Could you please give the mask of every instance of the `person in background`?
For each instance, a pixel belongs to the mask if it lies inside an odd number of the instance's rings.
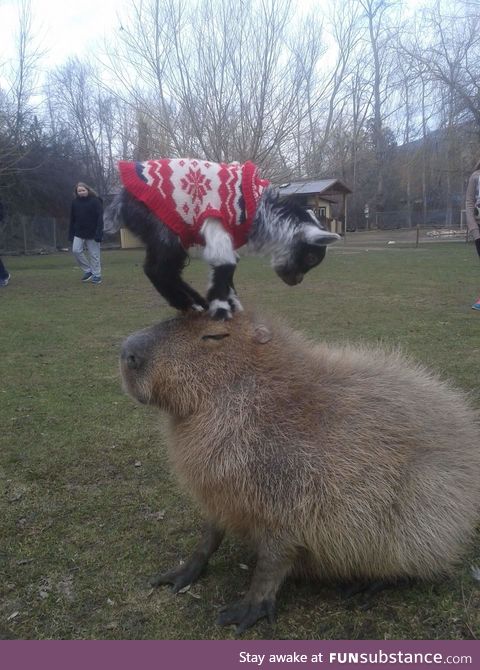
[[[100,246],[103,236],[103,205],[102,201],[91,187],[82,182],[77,182],[74,191],[74,198],[71,205],[69,238],[72,243],[72,250],[77,262],[83,271],[82,282],[90,281],[94,284],[100,284],[102,280],[101,271]]]
[[[466,192],[466,199],[465,203],[466,215],[466,223],[469,236],[471,236],[475,244],[477,253],[480,259],[480,159],[475,166],[474,170],[469,179]],[[471,308],[480,311],[480,295]]]
[[[0,257],[0,287],[4,287],[7,286],[10,280],[11,276],[5,267]]]
[[[7,286],[10,280],[11,276],[5,267],[0,257],[0,287],[4,287]],[[0,222],[2,222],[4,218],[4,209],[2,201],[0,199]]]

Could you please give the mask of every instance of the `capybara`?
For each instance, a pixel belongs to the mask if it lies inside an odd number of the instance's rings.
[[[246,596],[220,613],[219,624],[236,624],[239,633],[263,616],[273,619],[276,594],[287,575],[294,573],[313,578],[346,582],[388,583],[407,578],[431,579],[449,573],[468,542],[478,518],[480,502],[480,429],[478,412],[470,406],[464,394],[399,354],[354,346],[341,347],[312,343],[286,326],[241,313],[232,321],[214,321],[201,313],[175,317],[135,333],[126,340],[121,351],[121,369],[125,389],[138,401],[156,406],[172,417],[168,453],[177,475],[202,508],[207,520],[205,532],[192,557],[183,565],[157,577],[156,584],[171,583],[175,592],[196,580],[221,542],[225,529],[244,535],[254,546],[258,561]]]

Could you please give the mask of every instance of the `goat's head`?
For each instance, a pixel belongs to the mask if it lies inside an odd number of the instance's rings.
[[[295,285],[300,283],[307,272],[318,265],[325,257],[327,245],[339,240],[340,236],[325,229],[315,216],[312,210],[304,208],[293,200],[284,200],[276,203],[277,214],[282,221],[287,222],[290,234],[288,244],[275,250],[272,257],[272,264],[275,271],[282,280],[289,285]]]

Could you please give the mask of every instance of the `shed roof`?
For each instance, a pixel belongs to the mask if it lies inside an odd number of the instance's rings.
[[[343,193],[348,194],[353,192],[340,180],[338,179],[324,179],[320,180],[305,180],[286,183],[279,186],[280,195],[309,195],[313,194],[322,195]]]

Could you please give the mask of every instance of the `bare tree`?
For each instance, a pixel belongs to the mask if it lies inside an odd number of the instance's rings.
[[[144,122],[168,135],[173,153],[194,153],[218,160],[256,160],[274,171],[280,169],[283,160],[282,147],[290,142],[293,133],[298,126],[298,116],[306,117],[318,101],[312,85],[313,74],[323,50],[320,29],[303,30],[299,39],[293,40],[289,24],[292,18],[291,0],[246,0],[241,3],[231,0],[201,0],[194,5],[183,0],[147,1],[133,3],[131,19],[123,23],[119,43],[110,52],[110,70],[118,75],[125,97],[141,111]]]
[[[478,11],[478,3],[465,0],[453,0],[447,3],[442,0],[436,0],[419,15],[414,29],[402,39],[402,50],[421,86],[420,92],[422,125],[421,166],[423,220],[425,223],[429,202],[446,208],[446,223],[452,223],[454,202],[462,192],[466,175],[472,168],[474,162],[472,157],[473,145],[477,146],[480,138],[480,85],[477,73],[480,66],[480,17]],[[476,142],[470,135],[476,131]],[[432,129],[436,129],[435,136],[431,136]]]
[[[13,60],[2,63],[0,72],[5,86],[0,91],[0,173],[4,177],[8,174],[15,173],[19,168],[19,162],[27,151],[24,140],[30,126],[34,119],[35,109],[32,103],[32,98],[35,92],[39,73],[39,65],[42,53],[33,29],[31,4],[30,0],[20,0],[18,14],[18,26],[15,38],[15,54]]]
[[[365,206],[363,189],[358,190],[359,182],[359,164],[368,160],[364,151],[365,139],[366,121],[371,109],[373,90],[371,83],[370,71],[365,61],[365,54],[359,50],[356,55],[356,63],[347,83],[348,107],[347,107],[344,142],[348,149],[350,169],[344,173],[344,178],[348,181],[353,193],[350,203],[351,213],[361,217]],[[335,167],[331,172],[335,175]]]
[[[410,51],[411,55],[422,64],[431,79],[444,86],[449,90],[459,118],[470,119],[474,122],[480,138],[480,79],[478,75],[480,67],[480,14],[477,3],[466,0],[436,0],[435,5],[424,13],[424,29],[421,37]]]
[[[344,0],[341,13],[335,5],[331,6],[327,30],[333,43],[324,60],[331,60],[332,53],[336,54],[333,63],[323,69],[323,76],[314,80],[308,98],[308,131],[309,144],[306,148],[307,160],[306,173],[320,175],[325,172],[325,155],[333,134],[340,135],[335,129],[337,122],[342,119],[340,126],[344,127],[346,115],[350,109],[350,101],[349,82],[354,74],[358,48],[364,30],[360,23],[359,4],[353,0]]]
[[[16,42],[17,50],[16,67],[13,71],[11,93],[14,105],[13,128],[13,137],[15,142],[19,141],[28,116],[31,111],[29,105],[38,80],[38,67],[42,53],[35,43],[35,39],[33,34],[31,4],[31,0],[21,0],[19,8],[19,23]]]
[[[115,161],[117,153],[118,131],[117,123],[119,102],[98,87],[96,74],[92,65],[72,58],[64,65],[51,72],[46,87],[49,102],[50,126],[53,132],[60,133],[69,137],[74,145],[81,150],[85,170],[102,194],[108,191],[115,178]]]
[[[372,121],[373,137],[375,148],[377,181],[374,203],[375,211],[383,211],[385,203],[386,138],[385,129],[385,121],[387,113],[386,105],[389,95],[389,89],[392,66],[392,51],[390,47],[393,35],[397,28],[393,29],[391,14],[399,5],[395,0],[358,0],[363,9],[368,35],[366,42],[370,50],[372,61],[372,96],[373,108]]]

